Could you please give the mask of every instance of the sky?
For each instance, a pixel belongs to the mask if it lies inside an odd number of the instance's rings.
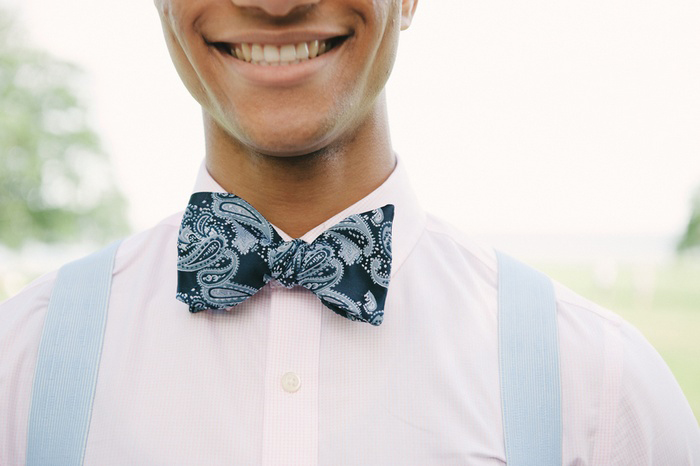
[[[620,1],[616,0],[503,2],[499,1],[421,0],[411,29],[403,32],[397,61],[387,91],[393,144],[425,208],[472,235],[679,236],[688,220],[691,195],[700,180],[700,2],[685,0]],[[152,0],[0,0],[0,4],[16,8],[33,44],[80,66],[86,73],[84,94],[94,125],[112,159],[117,182],[129,199],[131,223],[138,231],[185,207],[204,149],[200,109],[181,84],[170,61]]]

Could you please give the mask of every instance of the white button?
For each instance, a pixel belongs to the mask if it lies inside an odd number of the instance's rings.
[[[282,376],[281,383],[282,387],[286,392],[291,393],[298,391],[301,385],[301,381],[298,375],[292,372],[288,372]]]

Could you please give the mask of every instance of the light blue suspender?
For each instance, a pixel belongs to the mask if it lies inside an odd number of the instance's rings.
[[[68,264],[59,270],[50,300],[42,335],[36,366],[29,420],[27,459],[26,466],[82,466],[90,420],[109,300],[114,259],[118,243],[114,243],[106,248],[80,260]]]
[[[558,350],[558,335],[556,323],[556,302],[552,282],[548,277],[502,253],[497,252],[498,261],[499,351],[500,378],[506,457],[508,466],[541,466],[562,464],[562,431]]]
[[[27,466],[80,466],[83,462],[105,326],[116,243],[92,255],[67,265],[59,271],[50,302],[38,355],[29,421]],[[508,466],[553,466],[562,464],[560,389],[555,299],[551,282],[547,277],[503,254],[497,253],[499,268],[499,347],[500,377],[506,457]]]

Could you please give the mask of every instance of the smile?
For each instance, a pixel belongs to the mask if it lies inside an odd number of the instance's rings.
[[[242,61],[256,65],[269,66],[292,65],[315,59],[343,43],[348,36],[341,36],[336,38],[278,45],[257,43],[247,43],[233,44],[218,42],[210,44],[221,52]]]

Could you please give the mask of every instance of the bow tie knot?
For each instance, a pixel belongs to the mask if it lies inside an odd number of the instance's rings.
[[[299,272],[303,270],[303,266],[305,258],[310,246],[309,244],[300,239],[295,239],[285,242],[270,250],[268,261],[270,269],[270,278],[276,280],[282,285],[289,288],[295,285],[300,285]]]
[[[178,299],[188,304],[192,313],[208,309],[222,309],[237,305],[254,295],[272,278],[285,287],[301,286],[314,293],[326,307],[349,319],[364,321],[376,325],[381,324],[391,269],[391,228],[393,217],[393,205],[348,217],[323,233],[310,244],[300,239],[284,241],[267,220],[248,203],[234,195],[218,193],[194,193],[183,217],[178,246]]]

